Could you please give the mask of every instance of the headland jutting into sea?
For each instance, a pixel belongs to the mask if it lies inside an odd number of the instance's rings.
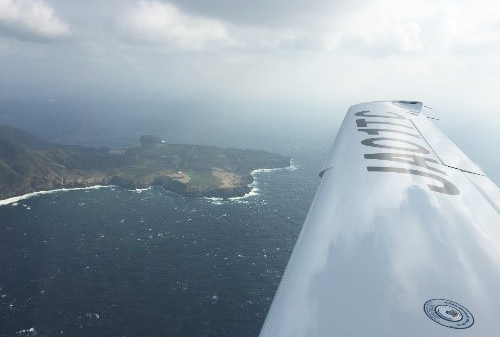
[[[284,168],[290,166],[290,158],[260,150],[244,150],[211,146],[166,143],[158,136],[146,135],[141,137],[139,146],[126,149],[112,149],[105,147],[98,148],[50,143],[14,127],[2,126],[0,130],[0,199],[7,199],[35,192],[67,188],[81,188],[99,185],[104,186],[113,185],[128,189],[140,189],[155,186],[161,186],[167,190],[189,197],[215,197],[226,198],[242,196],[252,190],[248,185],[253,182],[252,171],[258,169]]]

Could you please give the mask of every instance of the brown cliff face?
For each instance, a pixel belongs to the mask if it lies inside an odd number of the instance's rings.
[[[197,197],[205,196],[228,197],[241,196],[249,191],[248,185],[253,179],[250,173],[253,169],[286,167],[290,165],[290,158],[263,151],[231,149],[224,149],[212,146],[205,146],[178,144],[167,144],[161,141],[147,142],[136,148],[112,150],[105,148],[95,148],[54,144],[37,138],[21,130],[3,125],[0,129],[0,200],[37,191],[74,187],[86,187],[94,185],[116,185],[126,188],[144,188],[154,185],[162,186],[166,189],[183,195]]]

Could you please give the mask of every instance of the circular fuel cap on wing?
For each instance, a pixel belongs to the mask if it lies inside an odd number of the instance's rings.
[[[471,327],[474,322],[474,318],[470,311],[462,305],[452,301],[444,299],[433,299],[428,301],[424,305],[424,310],[427,316],[435,322],[446,327],[457,329],[463,329]]]

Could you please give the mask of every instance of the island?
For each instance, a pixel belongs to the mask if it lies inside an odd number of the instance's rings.
[[[249,185],[253,180],[251,172],[257,169],[283,168],[290,166],[290,158],[260,150],[246,150],[209,146],[167,143],[156,135],[143,135],[138,146],[125,149],[112,149],[105,147],[98,148],[74,145],[65,145],[48,142],[17,128],[9,126],[0,126],[0,199],[5,199],[39,191],[52,190],[62,188],[88,187],[96,185],[115,185],[128,189],[141,189],[159,185],[167,190],[189,197],[217,197],[226,198],[242,196],[250,191]]]

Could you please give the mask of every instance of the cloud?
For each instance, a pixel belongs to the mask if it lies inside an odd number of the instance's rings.
[[[137,6],[130,11],[121,22],[121,28],[130,35],[128,37],[134,41],[167,46],[181,49],[192,50],[201,50],[206,48],[212,44],[230,44],[232,42],[228,34],[226,26],[221,22],[207,17],[192,15],[182,12],[176,7],[169,3],[164,3],[157,1],[140,1]]]
[[[363,4],[367,1],[359,0],[344,1],[340,0],[311,0],[307,1],[299,0],[212,0],[208,1],[204,0],[169,0],[169,2],[184,10],[206,16],[217,18],[231,24],[273,29],[286,30],[293,26],[308,27],[315,26],[315,18],[323,13],[332,11],[343,12],[350,9],[360,3]]]
[[[500,23],[496,14],[500,9],[500,4],[490,0],[458,0],[425,0],[418,2],[403,2],[396,0],[378,0],[367,3],[359,0],[350,2],[314,0],[306,5],[298,0],[255,1],[250,5],[243,0],[216,0],[208,2],[200,0],[145,0],[128,2],[133,6],[121,19],[121,27],[129,42],[137,42],[174,48],[180,50],[238,50],[248,53],[275,52],[279,50],[335,53],[339,52],[378,58],[399,55],[427,57],[431,55],[485,53],[490,54],[500,51]]]
[[[36,83],[33,88],[46,89],[46,78],[51,78],[63,91],[81,94],[92,92],[98,97],[106,92],[127,97],[132,93],[147,96],[154,92],[154,97],[207,97],[224,100],[228,97],[243,101],[290,102],[303,102],[304,106],[346,104],[352,101],[400,97],[468,103],[467,97],[478,97],[484,107],[495,103],[500,65],[497,61],[500,48],[500,2],[492,0],[424,0],[410,3],[397,0],[360,1],[312,0],[313,5],[297,0],[257,0],[251,3],[244,0],[106,0],[43,0],[53,7],[58,16],[71,23],[71,44],[28,44],[0,38],[0,61],[2,92],[4,96],[18,91],[11,83]],[[0,0],[0,16],[7,16],[11,7],[22,2]]]
[[[459,50],[465,53],[480,50],[491,52],[500,44],[500,22],[496,14],[500,9],[500,4],[486,0],[481,0],[473,2],[467,0],[459,2],[446,0],[434,1],[423,1],[410,3],[393,0],[380,0],[369,4],[345,16],[336,18],[327,30],[336,33],[335,47],[368,56],[386,56],[398,54],[432,54],[449,53]],[[332,42],[325,37],[325,49],[331,50]]]
[[[42,0],[0,0],[0,35],[26,40],[50,40],[68,36],[70,32],[68,25],[56,16],[53,8]]]

